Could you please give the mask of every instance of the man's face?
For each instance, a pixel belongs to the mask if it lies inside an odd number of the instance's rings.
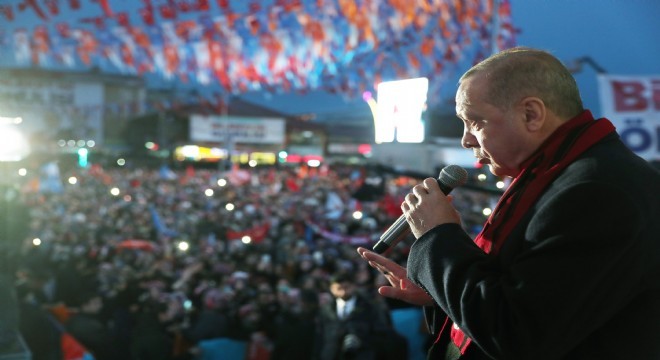
[[[475,156],[480,164],[489,166],[490,172],[497,176],[504,176],[515,177],[519,172],[521,163],[530,155],[525,149],[527,138],[524,117],[524,113],[519,106],[515,106],[505,111],[487,102],[488,96],[487,91],[486,80],[481,74],[476,74],[461,83],[456,95],[456,114],[464,122],[464,131],[462,139],[462,146],[473,151]]]
[[[341,282],[339,283],[332,283],[330,286],[330,291],[335,298],[340,298],[344,300],[350,299],[353,294],[354,285],[349,282]]]

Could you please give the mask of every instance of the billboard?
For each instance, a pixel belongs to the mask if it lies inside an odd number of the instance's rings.
[[[634,152],[648,161],[660,160],[660,75],[642,76],[628,76],[605,74],[600,74],[598,78],[600,98],[602,114],[614,124],[623,142]]]
[[[190,140],[198,142],[232,143],[267,144],[283,144],[285,140],[285,120],[280,118],[258,118],[254,117],[218,116],[192,115],[190,119]]]
[[[422,143],[425,138],[425,129],[422,114],[426,109],[428,78],[414,78],[404,80],[381,82],[377,87],[377,101],[374,113],[375,139],[376,144],[393,142],[408,143]]]

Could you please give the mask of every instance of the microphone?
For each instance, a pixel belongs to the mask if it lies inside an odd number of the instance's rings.
[[[401,215],[381,236],[379,240],[373,247],[373,251],[379,254],[383,253],[389,249],[394,247],[410,233],[410,228],[404,215]],[[446,195],[450,193],[455,188],[463,185],[466,183],[468,174],[465,169],[457,165],[448,165],[442,169],[437,180],[441,191]]]

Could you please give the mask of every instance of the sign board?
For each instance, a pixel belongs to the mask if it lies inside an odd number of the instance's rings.
[[[254,117],[218,116],[192,115],[190,119],[190,140],[203,142],[239,143],[262,144],[282,144],[285,140],[285,120],[280,118],[258,118]]]
[[[406,143],[420,143],[424,141],[425,135],[422,115],[426,107],[428,84],[428,78],[416,78],[403,80],[383,82],[377,85],[377,100],[376,111],[374,115],[375,133],[375,140],[376,144],[393,142]]]
[[[660,160],[660,75],[644,76],[626,76],[603,74],[598,77],[601,107],[603,116],[609,119],[614,124],[624,143],[634,152],[648,161]]]

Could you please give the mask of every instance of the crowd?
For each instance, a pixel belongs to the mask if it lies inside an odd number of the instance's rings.
[[[363,261],[355,250],[358,245],[370,246],[401,213],[400,205],[404,196],[419,179],[385,174],[379,177],[382,183],[364,182],[368,175],[364,168],[348,166],[313,168],[258,168],[225,172],[189,168],[185,170],[120,168],[110,170],[95,166],[62,174],[61,179],[76,178],[75,184],[67,184],[59,191],[44,191],[34,184],[25,186],[20,196],[29,213],[28,235],[17,260],[16,285],[21,317],[21,331],[36,360],[62,358],[62,332],[69,335],[97,360],[110,359],[158,360],[175,359],[211,359],[220,339],[225,352],[238,343],[248,359],[320,359],[323,339],[318,330],[321,309],[334,299],[329,287],[332,276],[349,275],[360,293],[385,314],[385,325],[397,328],[390,314],[406,305],[375,295],[377,287],[385,281]],[[492,206],[493,196],[460,188],[453,191],[455,206],[464,213],[474,213],[463,220],[466,229],[478,229],[483,221],[482,208]],[[407,357],[423,356],[429,339],[421,319],[415,333],[400,334],[407,339]],[[389,256],[403,264],[411,241],[400,243]]]

